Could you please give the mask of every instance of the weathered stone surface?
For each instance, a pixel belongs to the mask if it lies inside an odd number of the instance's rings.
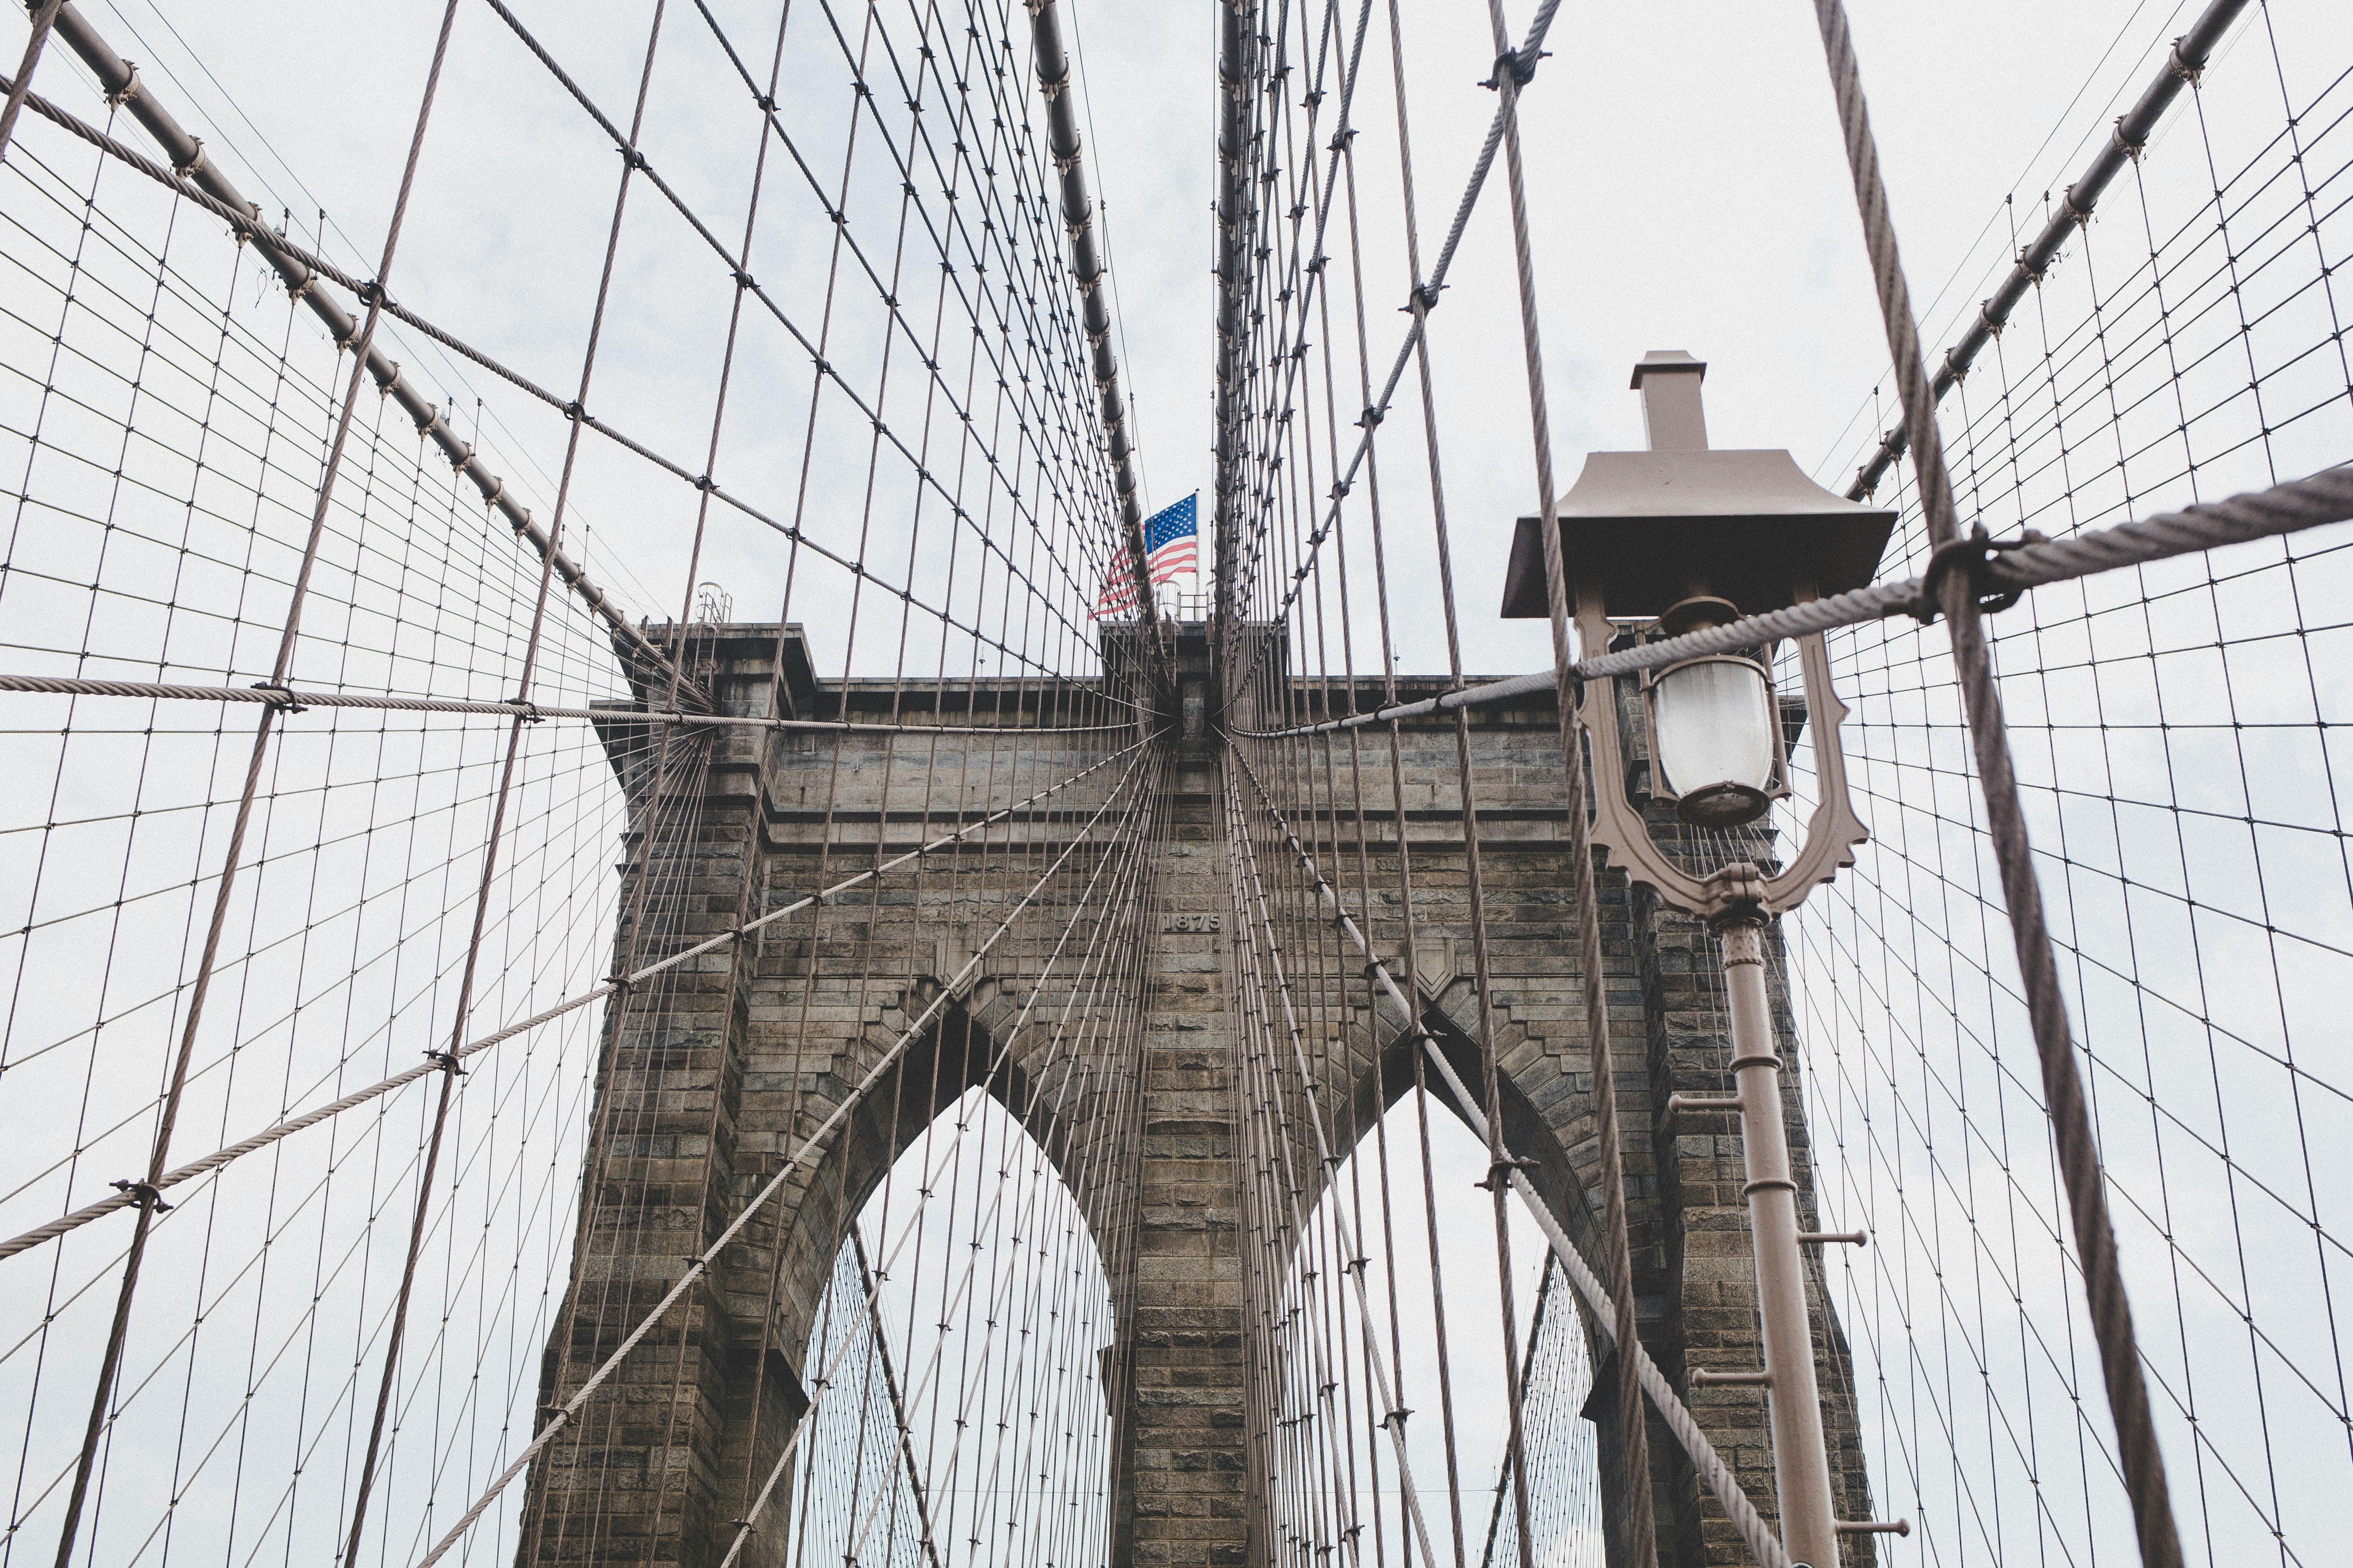
[[[799,1359],[849,1215],[935,1112],[976,1082],[1018,1110],[1072,1185],[1111,1278],[1121,1332],[1103,1363],[1114,1405],[1113,1559],[1122,1564],[1271,1564],[1246,1399],[1250,1342],[1244,1277],[1246,1159],[1304,1213],[1324,1176],[1312,1146],[1253,1147],[1237,1100],[1250,1073],[1232,1032],[1238,975],[1219,798],[1222,742],[1205,723],[1160,742],[1162,842],[1154,856],[1141,1028],[1097,1060],[1045,1064],[1017,1045],[999,1071],[990,1055],[1043,961],[1027,947],[989,964],[995,992],[957,994],[919,1050],[924,1086],[867,1101],[750,1226],[533,1472],[522,1567],[713,1568],[805,1402]],[[547,1347],[541,1398],[561,1404],[836,1109],[1082,827],[1080,816],[1040,809],[954,849],[955,877],[908,869],[827,907],[713,950],[615,1010],[598,1104],[583,1283]],[[642,725],[609,722],[604,737],[634,802],[632,863],[617,947],[635,962],[721,933],[1022,798],[1135,739],[1127,732],[1075,745],[885,747],[871,735],[739,731],[670,752],[667,814],[642,811],[662,770]],[[1737,1130],[1726,1117],[1663,1119],[1668,1096],[1729,1089],[1723,995],[1707,932],[1605,870],[1599,919],[1641,1333],[1666,1374],[1759,1364]],[[1490,996],[1506,1137],[1577,1243],[1598,1260],[1598,1152],[1554,709],[1542,700],[1481,710],[1471,730]],[[1402,814],[1383,734],[1303,754],[1284,786],[1300,839],[1337,884],[1395,973],[1415,977],[1430,1026],[1468,1083],[1480,1083],[1472,896],[1451,716],[1404,726]],[[1038,721],[1036,689],[976,682],[914,695],[888,682],[818,683],[796,634],[772,626],[698,627],[693,656],[730,711],[920,720],[926,703],[947,723]],[[1399,1018],[1366,1006],[1360,958],[1326,925],[1306,937],[1312,972],[1291,975],[1308,1065],[1344,1151],[1413,1080]],[[1662,1562],[1677,1567],[1746,1560],[1728,1523],[1655,1418],[1649,1432]],[[1769,1520],[1774,1498],[1763,1398],[1753,1389],[1710,1389],[1690,1403]],[[1844,1342],[1827,1300],[1817,1300],[1818,1357],[1848,1518],[1871,1517]],[[1612,1563],[1622,1560],[1614,1399],[1596,1399]],[[746,1568],[782,1568],[782,1495],[743,1555]],[[1209,679],[1207,640],[1190,627],[1179,637],[1179,685]],[[1040,894],[1042,917],[1057,928],[1079,908],[1083,879]],[[1797,1058],[1776,936],[1771,987],[1784,1056]],[[1795,1093],[1788,1125],[1801,1185],[1810,1186],[1810,1148]],[[1415,943],[1408,965],[1399,858],[1410,860]]]

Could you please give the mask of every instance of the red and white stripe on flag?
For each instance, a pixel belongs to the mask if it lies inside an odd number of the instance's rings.
[[[1196,498],[1189,497],[1147,520],[1145,530],[1147,541],[1156,535],[1165,541],[1146,556],[1145,564],[1150,582],[1155,586],[1168,583],[1182,573],[1198,573],[1198,530],[1195,521]],[[1123,558],[1107,579],[1092,616],[1098,619],[1134,609],[1138,596],[1135,577],[1126,560]]]

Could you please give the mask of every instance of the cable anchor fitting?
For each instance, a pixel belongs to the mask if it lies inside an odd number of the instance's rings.
[[[110,1183],[113,1188],[129,1195],[137,1206],[156,1213],[167,1211],[174,1206],[164,1200],[158,1188],[153,1184],[142,1180],[121,1179]]]
[[[460,1064],[460,1058],[456,1052],[427,1049],[422,1053],[426,1058],[446,1073],[457,1077],[467,1076],[466,1070]]]

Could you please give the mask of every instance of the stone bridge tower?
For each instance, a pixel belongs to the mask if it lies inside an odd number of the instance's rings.
[[[807,1400],[800,1358],[846,1226],[910,1140],[970,1084],[984,1083],[1026,1122],[1072,1186],[1110,1276],[1120,1335],[1103,1359],[1114,1428],[1113,1558],[1121,1564],[1268,1564],[1246,1428],[1249,1352],[1229,990],[1238,984],[1220,801],[1229,753],[1216,723],[1210,638],[1199,624],[1176,626],[1174,673],[1149,723],[1025,755],[1015,782],[976,779],[956,741],[733,728],[659,737],[628,719],[601,726],[633,811],[618,952],[642,958],[723,933],[860,868],[1017,804],[1025,780],[1063,777],[1112,759],[1083,788],[1010,814],[969,855],[961,897],[999,900],[1066,849],[1081,869],[1101,862],[1087,816],[1138,759],[1157,840],[1099,934],[1131,955],[1132,1028],[1100,1038],[1082,1080],[1013,1049],[992,1073],[997,1042],[1039,986],[1043,952],[1010,946],[969,972],[974,936],[1003,914],[896,889],[869,898],[857,942],[798,940],[784,929],[722,945],[612,1010],[587,1175],[582,1279],[543,1359],[542,1405],[560,1405],[811,1135],[887,1044],[931,1006],[933,1020],[891,1082],[839,1123],[669,1321],[660,1354],[637,1351],[531,1477],[522,1568],[563,1563],[717,1568],[744,1508],[741,1477],[765,1472]],[[1640,1320],[1645,1342],[1770,1521],[1774,1497],[1761,1393],[1747,1387],[1688,1388],[1689,1370],[1760,1364],[1736,1128],[1727,1117],[1665,1121],[1668,1095],[1727,1089],[1727,1028],[1704,930],[1605,873],[1600,894]],[[1506,1135],[1569,1232],[1599,1268],[1597,1157],[1576,952],[1556,710],[1548,693],[1473,711],[1472,738]],[[1384,731],[1377,791],[1290,825],[1322,864],[1394,866],[1398,834],[1409,839],[1417,894],[1416,994],[1468,1084],[1480,1083],[1452,715],[1403,725],[1404,800],[1389,797]],[[797,626],[689,627],[687,653],[728,713],[944,724],[1037,722],[1037,682],[819,682]],[[1411,1088],[1400,1018],[1366,1006],[1361,978],[1310,975],[1355,1022],[1322,1068],[1358,1128]],[[1649,1434],[1661,1562],[1673,1568],[1746,1561],[1736,1536],[1655,1416]],[[1845,1342],[1826,1300],[1816,1300],[1817,1350],[1845,1518],[1872,1518]],[[1620,1560],[1613,1398],[1595,1398],[1612,1564]],[[1402,975],[1402,926],[1393,896],[1369,910],[1369,936]],[[1799,1058],[1775,935],[1771,982],[1785,1061]],[[1810,1142],[1794,1091],[1788,1129],[1811,1225]],[[787,1561],[777,1528],[745,1542],[745,1568]],[[1435,696],[1442,682],[1407,678],[1401,697]]]

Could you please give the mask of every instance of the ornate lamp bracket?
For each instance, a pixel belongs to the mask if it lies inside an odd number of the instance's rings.
[[[1587,680],[1577,719],[1590,744],[1595,817],[1590,839],[1634,880],[1651,887],[1668,905],[1704,918],[1713,925],[1770,919],[1799,904],[1814,886],[1832,880],[1840,868],[1853,865],[1853,849],[1869,836],[1852,805],[1840,731],[1850,710],[1832,690],[1827,653],[1819,633],[1798,638],[1808,718],[1814,740],[1819,797],[1801,844],[1778,874],[1767,879],[1757,867],[1742,861],[1704,879],[1674,866],[1653,838],[1641,810],[1627,797],[1625,760],[1615,677]],[[1614,632],[1597,594],[1580,585],[1577,617],[1582,643],[1587,649],[1604,648]],[[1809,584],[1794,595],[1801,603],[1816,596]]]

